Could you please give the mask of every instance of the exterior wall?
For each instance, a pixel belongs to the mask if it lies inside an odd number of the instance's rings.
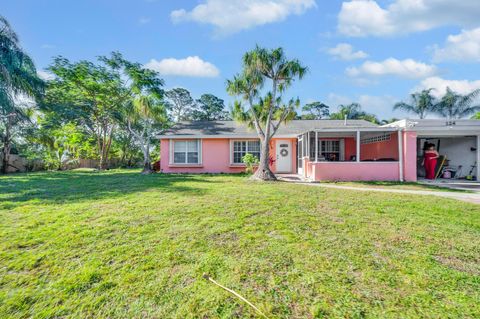
[[[162,172],[167,173],[240,173],[245,171],[245,165],[231,164],[230,143],[231,140],[238,140],[236,139],[202,139],[201,147],[202,147],[201,155],[202,159],[202,164],[170,164],[170,139],[161,139],[161,153],[160,168]],[[279,139],[282,140],[289,140],[292,144],[291,160],[292,166],[292,173],[296,172],[296,139]],[[276,159],[276,152],[275,148],[277,139],[272,139],[270,154],[271,158]],[[274,173],[275,172],[276,166],[275,161],[271,167]]]
[[[410,131],[404,131],[402,140],[403,144],[403,162],[404,180],[408,182],[413,182],[417,181],[417,133]]]
[[[344,139],[345,151],[345,161],[351,161],[349,160],[353,157],[351,156],[356,156],[356,139],[352,137],[350,137]]]
[[[303,177],[315,181],[396,181],[400,180],[400,162],[353,162],[349,161],[351,155],[356,155],[356,138],[345,138],[345,162],[312,162],[307,158],[303,158]],[[398,133],[394,132],[390,140],[361,145],[360,156],[362,160],[386,158],[390,158],[399,159],[398,152]],[[413,137],[414,147],[416,138]],[[416,158],[416,154],[414,154],[413,158]]]
[[[477,145],[476,143],[477,151],[477,160],[476,158],[477,167],[476,178],[477,182],[480,181],[480,135],[477,135]]]
[[[391,162],[367,162],[363,163],[351,162],[320,162],[318,163],[309,163],[310,168],[309,170],[310,174],[309,178],[315,181],[399,181],[399,163]]]
[[[367,144],[361,144],[360,151],[360,157],[361,161],[370,160],[380,159],[391,158],[398,160],[399,156],[398,155],[398,133],[394,132],[391,136],[390,140],[385,141],[381,141]]]

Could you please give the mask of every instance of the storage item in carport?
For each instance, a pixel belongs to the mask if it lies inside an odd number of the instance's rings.
[[[472,174],[475,169],[477,165],[477,162],[475,162],[474,165],[471,166],[471,169],[469,173],[466,177],[467,180],[473,180],[475,179],[475,175],[474,177]],[[477,181],[478,179],[478,177],[476,177]]]
[[[448,165],[447,159],[446,156],[442,155],[441,154],[438,158],[437,165],[435,171],[436,172],[434,176],[435,179],[438,178],[442,171],[444,167],[444,166]]]
[[[444,170],[442,177],[445,179],[451,179],[452,177],[452,172],[449,170]]]

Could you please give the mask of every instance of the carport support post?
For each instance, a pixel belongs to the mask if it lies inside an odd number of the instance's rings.
[[[399,129],[397,132],[398,136],[398,145],[399,165],[399,181],[402,182],[404,181],[404,176],[403,157],[403,134],[402,130]]]
[[[307,132],[307,146],[306,150],[307,148],[306,156],[308,159],[309,161],[310,159],[310,132]]]
[[[360,132],[358,129],[356,132],[356,162],[360,162]]]
[[[315,162],[318,162],[318,131],[315,131]]]
[[[480,161],[480,135],[477,135],[477,149],[476,166],[477,166],[476,179],[478,181],[480,181],[480,165],[479,167]]]

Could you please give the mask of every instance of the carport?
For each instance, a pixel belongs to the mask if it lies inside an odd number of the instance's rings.
[[[480,171],[478,164],[480,161],[480,120],[453,120],[431,119],[423,119],[419,120],[404,120],[390,124],[395,124],[407,131],[416,132],[416,168],[418,180],[423,180],[425,176],[424,168],[421,164],[423,159],[423,153],[427,143],[434,144],[441,157],[439,163],[443,162],[443,166],[439,170],[438,178],[434,181],[443,183],[447,182],[462,181],[470,180],[474,183],[478,183],[478,176],[480,176]],[[448,173],[444,174],[446,170]]]

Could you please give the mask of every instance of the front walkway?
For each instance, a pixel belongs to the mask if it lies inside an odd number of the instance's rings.
[[[325,188],[349,190],[357,191],[370,192],[378,192],[402,194],[433,196],[455,199],[476,204],[480,204],[480,192],[469,193],[463,192],[438,191],[418,190],[396,189],[376,187],[367,187],[361,186],[357,187],[353,186],[335,185],[327,183],[314,183],[302,180],[298,175],[289,174],[289,175],[281,175],[277,175],[278,179],[282,181]]]
[[[448,188],[460,190],[466,190],[476,192],[480,192],[480,182],[476,181],[472,181],[459,179],[439,179],[441,178],[431,181],[433,180],[421,179],[419,178],[418,182],[421,184],[430,185]]]

